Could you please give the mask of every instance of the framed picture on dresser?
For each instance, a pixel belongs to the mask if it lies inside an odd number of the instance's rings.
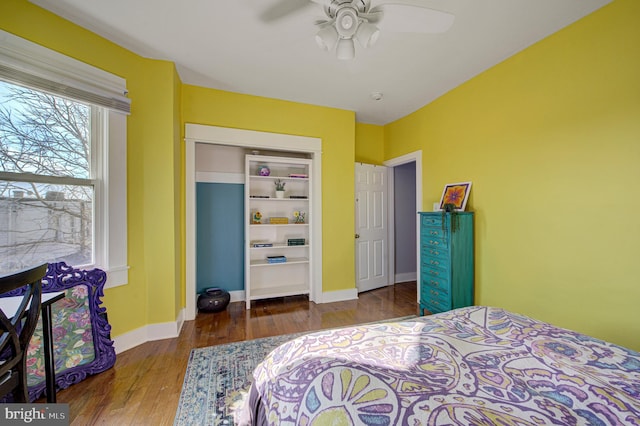
[[[444,210],[446,204],[453,204],[456,211],[463,211],[465,210],[471,187],[472,182],[460,182],[456,183],[446,184],[443,190],[439,206],[440,210]]]

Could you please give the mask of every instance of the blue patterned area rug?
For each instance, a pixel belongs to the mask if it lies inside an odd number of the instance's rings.
[[[278,346],[294,338],[308,333],[296,333],[208,347],[196,348],[191,351],[189,362],[186,371],[182,390],[173,426],[212,425],[234,425],[233,412],[242,405],[244,399],[248,394],[252,379],[252,373],[258,363],[262,361],[266,355]],[[409,316],[379,322],[393,322],[409,319],[416,316]]]

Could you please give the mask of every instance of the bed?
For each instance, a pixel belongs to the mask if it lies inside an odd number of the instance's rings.
[[[299,337],[276,348],[256,367],[249,395],[237,418],[238,424],[303,425],[531,425],[640,425],[640,353],[578,333],[500,309],[489,307],[467,307],[440,314],[398,322],[372,324],[317,332]]]

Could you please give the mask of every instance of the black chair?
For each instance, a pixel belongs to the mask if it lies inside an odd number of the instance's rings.
[[[4,313],[0,308],[0,330],[2,334],[0,341],[0,399],[13,393],[13,401],[25,403],[29,402],[27,385],[26,354],[30,340],[35,330],[41,308],[42,280],[47,271],[47,263],[35,268],[19,272],[0,278],[0,295],[27,285],[27,290],[21,297],[17,311]]]

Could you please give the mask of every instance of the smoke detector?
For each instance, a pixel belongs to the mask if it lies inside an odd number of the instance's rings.
[[[378,101],[382,100],[383,99],[383,95],[381,92],[375,91],[376,92],[372,92],[371,95],[370,95],[373,100]]]

